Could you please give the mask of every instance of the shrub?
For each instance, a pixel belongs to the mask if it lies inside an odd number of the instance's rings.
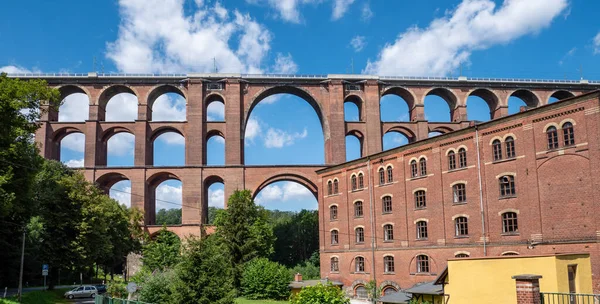
[[[244,296],[250,299],[284,299],[289,297],[289,285],[291,278],[288,270],[283,266],[278,263],[270,261],[265,258],[256,258],[247,264],[243,273],[241,283],[242,292]]]
[[[107,284],[107,292],[110,297],[119,298],[126,298],[128,294],[127,290],[126,289],[126,284],[122,282],[114,281],[112,281]]]
[[[307,280],[320,279],[320,267],[315,265],[308,260],[303,263],[301,263],[297,265],[290,269],[289,270],[291,277],[298,273],[302,274],[304,280]]]
[[[144,302],[153,303],[167,303],[170,301],[172,293],[171,292],[171,284],[174,280],[176,276],[174,270],[168,270],[164,272],[158,272],[145,278],[145,279],[141,286],[139,293],[139,299]]]
[[[326,285],[319,284],[314,286],[305,287],[298,293],[291,296],[290,301],[291,304],[318,304],[322,303],[335,304],[349,304],[350,302],[349,298],[345,295],[341,288],[334,286],[330,283]]]

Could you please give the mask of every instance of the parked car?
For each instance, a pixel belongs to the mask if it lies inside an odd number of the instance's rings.
[[[69,299],[80,298],[84,298],[89,297],[94,298],[98,293],[98,291],[95,286],[79,286],[65,293],[64,296],[65,297]]]
[[[102,294],[107,292],[107,286],[103,284],[98,284],[100,285],[95,285],[96,288],[98,292],[98,294]]]

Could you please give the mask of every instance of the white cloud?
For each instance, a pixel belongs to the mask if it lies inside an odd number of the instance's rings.
[[[182,205],[182,189],[181,185],[177,186],[173,186],[166,183],[163,183],[156,188],[156,210],[165,209],[182,208],[181,203]]]
[[[351,45],[355,52],[360,52],[366,45],[365,37],[363,36],[354,36],[350,42],[350,46]]]
[[[261,128],[260,124],[258,120],[254,118],[250,118],[247,123],[245,133],[245,139],[250,139],[248,140],[252,141],[257,137],[259,136],[261,132]]]
[[[137,119],[138,105],[138,101],[136,96],[130,93],[120,93],[111,98],[108,102],[106,106],[106,112],[105,121],[133,121]]]
[[[559,65],[562,65],[567,58],[572,57],[575,53],[577,49],[576,47],[572,47],[559,61]]]
[[[85,148],[85,135],[80,133],[73,133],[64,137],[61,141],[61,147],[64,148],[68,149],[72,151],[79,152],[83,153]]]
[[[163,94],[156,99],[153,105],[152,110],[152,121],[186,121],[186,102],[184,98],[177,94]],[[137,108],[136,110],[136,117],[137,115]]]
[[[84,160],[82,159],[72,159],[65,162],[63,163],[67,166],[73,168],[80,168],[84,166]]]
[[[272,70],[273,70],[273,73],[280,74],[296,74],[298,71],[298,67],[296,63],[294,62],[292,57],[290,53],[286,55],[285,55],[281,53],[277,53],[274,66]]]
[[[58,120],[62,122],[75,121],[84,121],[89,119],[89,99],[87,95],[82,93],[76,93],[69,95],[64,99],[62,104],[59,109],[59,116]]]
[[[121,204],[126,206],[129,207],[131,206],[131,192],[130,181],[120,181],[111,187],[109,194],[110,197],[116,200]]]
[[[307,132],[306,128],[302,133],[295,133],[291,134],[285,131],[279,129],[269,128],[265,137],[265,141],[264,143],[266,148],[281,148],[285,146],[289,146],[294,144],[295,140],[302,139],[307,137]]]
[[[214,140],[215,142],[219,144],[223,144],[225,143],[225,139],[222,137],[218,135],[217,135],[210,137],[210,140]]]
[[[362,8],[361,13],[361,19],[363,22],[367,22],[372,18],[374,14],[371,9],[370,6],[369,2],[365,2],[365,3]]]
[[[136,73],[158,72],[162,73],[207,72],[213,71],[213,58],[217,62],[218,72],[238,72],[261,73],[260,66],[270,48],[271,35],[269,31],[250,17],[235,10],[231,13],[218,2],[212,7],[202,1],[195,1],[197,8],[190,16],[184,13],[184,0],[119,0],[121,21],[117,40],[107,45],[107,57],[115,62],[118,69],[123,72]]]
[[[276,95],[272,95],[265,98],[259,102],[259,105],[266,104],[272,104],[280,100],[283,95],[281,94],[274,94]]]
[[[0,67],[0,73],[2,73],[2,72],[11,74],[12,73],[38,73],[41,71],[37,70],[33,71],[25,68],[23,67],[13,65],[10,65],[6,66]]]
[[[347,11],[350,5],[354,3],[355,0],[334,0],[333,8],[332,17],[333,20],[337,20],[341,18]]]
[[[373,62],[369,61],[363,72],[371,74],[384,75],[445,75],[454,70],[468,60],[473,51],[485,49],[498,44],[504,44],[528,34],[536,33],[550,24],[568,5],[567,0],[507,0],[498,9],[492,0],[463,0],[456,9],[444,17],[433,20],[427,28],[423,29],[415,26],[400,34],[394,42],[386,45],[378,56],[377,60]]]
[[[222,189],[217,189],[215,190],[209,189],[208,194],[208,202],[209,206],[220,208],[224,208],[224,190]]]
[[[600,52],[600,31],[593,39],[594,50],[594,54],[599,54]]]
[[[283,201],[297,200],[314,199],[313,194],[305,187],[297,183],[293,182],[287,182],[283,184]]]
[[[168,145],[185,145],[185,138],[179,134],[178,134],[174,132],[166,132],[157,138]]]
[[[270,202],[285,202],[294,201],[311,200],[315,200],[314,196],[308,189],[301,185],[297,183],[293,182],[281,182],[280,185],[276,184],[272,184],[266,187],[260,191],[255,200],[259,205],[264,205]],[[315,203],[315,208],[317,207]]]
[[[258,204],[265,204],[266,202],[273,201],[281,201],[283,198],[283,190],[277,185],[272,184],[266,187],[260,191],[255,200]]]
[[[218,101],[213,101],[208,105],[207,110],[207,120],[210,121],[223,121],[224,119],[224,115],[225,111],[223,103]]]
[[[131,134],[127,133],[119,133],[112,136],[108,141],[107,147],[107,151],[110,155],[119,156],[132,155],[134,152],[135,136]]]

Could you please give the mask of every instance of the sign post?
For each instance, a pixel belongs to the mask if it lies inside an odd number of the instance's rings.
[[[44,290],[46,290],[46,277],[48,276],[48,272],[49,268],[48,264],[43,264],[42,267],[42,274],[44,278]]]

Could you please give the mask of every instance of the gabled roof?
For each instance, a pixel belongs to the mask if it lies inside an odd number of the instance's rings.
[[[379,302],[388,303],[395,303],[393,304],[399,303],[397,304],[409,303],[413,296],[409,294],[401,291],[399,291],[384,296],[378,299]]]

